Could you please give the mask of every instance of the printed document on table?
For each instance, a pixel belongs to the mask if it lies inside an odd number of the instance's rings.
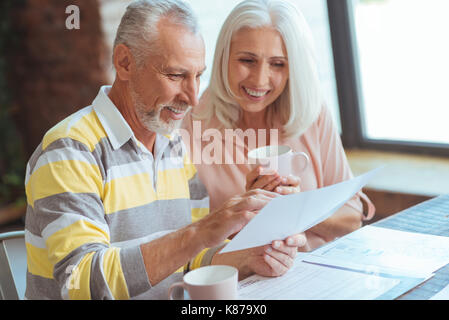
[[[449,300],[449,285],[446,286],[446,287],[442,289],[442,290],[428,300]]]
[[[383,168],[377,168],[355,178],[337,184],[322,188],[278,197],[270,201],[224,248],[220,253],[228,252],[245,249],[268,244],[275,240],[280,240],[304,231],[323,221],[334,213],[359,191],[372,178]]]
[[[238,298],[244,300],[363,300],[386,299],[394,299],[403,292],[401,291],[389,297],[388,292],[401,283],[401,279],[384,277],[378,275],[374,275],[337,268],[327,267],[305,262],[297,258],[293,267],[284,275],[280,277],[271,278],[254,275],[246,279],[239,282],[239,294]],[[423,280],[419,280],[415,285]]]
[[[366,266],[373,270],[377,269],[381,271],[387,269],[402,274],[427,274],[432,273],[449,263],[449,237],[437,236],[419,233],[402,231],[372,226],[366,226],[337,240],[315,250],[307,258],[309,262],[321,262],[320,258],[331,262],[332,265],[346,266],[347,267],[352,263]]]

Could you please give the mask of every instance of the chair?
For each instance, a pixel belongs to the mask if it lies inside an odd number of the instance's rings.
[[[16,231],[12,232],[8,232],[0,234],[0,300],[16,300],[24,298],[26,283],[27,261],[24,235],[24,231]]]

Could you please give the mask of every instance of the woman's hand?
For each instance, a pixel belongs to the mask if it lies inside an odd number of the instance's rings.
[[[285,195],[300,192],[300,178],[293,175],[291,175],[284,177],[279,175],[275,170],[265,168],[258,166],[246,175],[246,190],[248,191],[254,189],[261,189]]]
[[[275,188],[274,192],[284,195],[296,193],[298,193],[301,191],[300,186],[301,179],[298,177],[290,174],[289,176],[285,177],[281,177],[281,184]]]
[[[212,264],[221,264],[232,265],[239,269],[239,281],[253,274],[269,277],[276,277],[285,274],[293,265],[298,251],[306,251],[302,250],[307,244],[305,233],[300,233],[289,237],[283,240],[275,240],[270,244],[263,246],[226,253],[221,254],[217,254],[213,257]]]
[[[252,254],[248,254],[247,266],[251,273],[255,273],[263,276],[272,277],[280,276],[286,273],[293,265],[298,251],[307,245],[307,240],[304,233],[293,235],[283,240],[274,240],[271,244],[256,248],[254,248]]]

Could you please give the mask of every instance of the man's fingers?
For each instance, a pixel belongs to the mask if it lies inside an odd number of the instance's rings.
[[[279,194],[261,189],[255,189],[253,190],[247,191],[246,193],[239,195],[233,197],[224,203],[221,208],[222,210],[229,209],[233,207],[238,207],[238,210],[242,209],[242,203],[248,202],[249,198],[254,199],[261,198],[259,199],[264,199],[268,201],[273,198],[279,196]]]
[[[272,198],[277,197],[278,195],[277,193],[269,191],[262,189],[253,189],[255,190],[251,190],[245,193],[243,196],[256,195],[264,196]]]
[[[244,199],[245,200],[236,205],[236,209],[239,210],[258,211],[262,209],[272,198],[264,195],[260,195],[256,196],[251,196]]]
[[[275,193],[265,190],[259,189],[255,189],[257,190],[252,190],[242,195],[238,201],[234,203],[233,209],[238,211],[242,210],[257,211],[261,209],[270,201],[279,195]]]
[[[227,237],[240,231],[256,214],[256,213],[249,211],[244,211],[246,210],[242,211],[236,212],[231,211],[230,215],[227,220],[227,221],[223,223],[228,223],[227,232]]]

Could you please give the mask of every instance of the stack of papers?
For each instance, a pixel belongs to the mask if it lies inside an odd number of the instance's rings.
[[[283,276],[276,278],[270,278],[254,275],[240,282],[239,299],[275,299],[339,300],[343,299],[362,300],[369,300],[376,299],[387,300],[394,299],[432,277],[437,270],[449,263],[449,237],[445,237],[402,231],[370,226],[366,226],[350,234],[324,246],[310,253],[303,253],[298,256],[293,267]]]
[[[268,278],[255,275],[240,282],[239,299],[330,299],[334,300],[347,299],[394,299],[398,297],[433,276],[435,271],[449,263],[449,237],[437,236],[412,232],[407,232],[372,226],[366,226],[312,252],[298,255],[294,265],[285,275],[275,278]],[[379,168],[353,179],[331,186],[315,190],[275,198],[256,215],[224,248],[221,253],[244,249],[268,244],[275,240],[279,240],[304,231],[323,221],[332,215],[362,188],[381,169]]]
[[[449,300],[449,285],[448,285],[435,295],[434,296],[429,299],[431,300]]]
[[[400,283],[401,279],[383,277],[337,268],[331,268],[324,266],[313,264],[297,259],[293,268],[281,277],[275,278],[267,278],[255,275],[244,280],[239,283],[239,299],[262,300],[369,300],[375,299],[387,292]]]
[[[432,273],[449,263],[449,237],[438,236],[412,232],[408,232],[372,226],[366,226],[348,235],[314,251],[307,257],[307,261],[321,263],[324,259],[334,265],[338,265],[361,264],[365,266],[369,266],[370,270],[380,272],[386,270],[390,273],[396,273],[412,275],[427,275]]]

